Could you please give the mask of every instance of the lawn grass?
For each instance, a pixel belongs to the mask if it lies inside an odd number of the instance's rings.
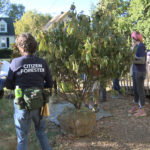
[[[4,98],[2,99],[0,99],[0,150],[8,150],[12,149],[12,150],[14,149],[11,144],[17,143],[16,142],[16,138],[15,134],[16,135],[14,123],[13,118],[13,100],[8,99]]]
[[[4,99],[6,98],[0,100],[0,112],[1,110],[0,117],[0,128],[1,126],[0,131],[0,133],[4,133],[2,134],[6,135],[4,134],[9,135],[7,134],[11,135],[15,133],[14,127],[13,123],[14,125],[13,116],[13,102],[12,100]]]
[[[13,116],[14,111],[13,108],[13,101],[12,99],[2,98],[4,99],[0,99],[0,150],[16,150],[17,141],[16,137],[16,133]],[[41,150],[39,142],[37,138],[36,137],[33,123],[32,122],[31,127],[29,134],[29,147],[28,145],[29,150]],[[49,124],[49,120],[46,121],[47,125],[47,128],[46,133],[47,131],[48,138],[50,141],[50,142],[54,141],[56,136],[60,134],[58,130],[56,129],[52,129],[50,125]]]

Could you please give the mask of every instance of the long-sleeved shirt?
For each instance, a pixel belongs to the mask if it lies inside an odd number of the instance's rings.
[[[10,67],[7,78],[6,79],[5,86],[9,89],[14,89],[17,85],[21,88],[23,89],[33,87],[44,88],[44,85],[46,85],[46,88],[51,88],[52,86],[52,79],[49,68],[45,60],[42,59],[38,57],[30,55],[26,55],[28,56],[23,56],[13,59],[10,65]]]
[[[136,57],[140,57],[139,58],[141,57],[145,57],[145,64],[134,64],[133,62],[133,72],[146,72],[146,48],[144,44],[143,43],[139,43],[137,47],[136,54],[135,53]]]

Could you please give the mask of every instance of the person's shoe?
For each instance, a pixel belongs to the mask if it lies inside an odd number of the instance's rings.
[[[89,108],[89,104],[85,104],[85,107]]]
[[[123,96],[120,94],[116,95],[114,95],[113,94],[112,99],[123,99]]]
[[[112,95],[112,99],[117,99],[118,97],[118,95]]]
[[[57,96],[57,90],[55,90],[55,96]]]
[[[94,104],[94,106],[92,110],[93,112],[97,113],[99,111],[98,104]]]
[[[135,106],[133,106],[129,111],[128,109],[128,113],[131,113],[129,114],[137,112],[139,108],[136,104]]]
[[[118,99],[123,99],[125,97],[123,95],[119,94],[118,97]]]
[[[144,109],[145,108],[143,108],[139,109],[135,114],[132,115],[134,116],[138,116],[136,117],[142,116],[146,116],[147,115]]]
[[[104,99],[100,99],[100,101],[98,102],[102,103],[107,101],[105,97]]]

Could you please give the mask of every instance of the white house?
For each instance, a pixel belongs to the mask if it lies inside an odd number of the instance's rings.
[[[1,18],[0,16],[0,49],[2,49],[6,48],[11,49],[11,44],[15,42],[15,33],[14,29],[13,22],[12,18]]]
[[[46,31],[52,28],[53,27],[58,27],[56,26],[63,22],[67,22],[65,21],[69,20],[68,14],[69,16],[70,12],[71,11],[66,11],[68,12],[63,12],[59,15],[53,18],[44,26],[43,30]]]

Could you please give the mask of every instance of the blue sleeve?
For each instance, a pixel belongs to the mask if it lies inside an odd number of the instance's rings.
[[[142,57],[146,56],[146,50],[145,46],[138,46],[136,53],[137,58],[138,57]]]
[[[8,75],[6,79],[5,84],[4,86],[8,89],[12,89],[12,91],[15,87],[14,78],[14,73],[10,68],[8,74]]]
[[[12,68],[14,68],[14,61],[12,61],[12,63],[10,65],[9,72],[8,70],[8,75],[6,79],[5,84],[4,86],[8,89],[13,89],[11,90],[15,89],[15,82],[14,73]]]
[[[44,87],[47,88],[52,88],[52,83],[53,85],[52,80],[52,76],[51,76],[49,68],[46,62],[45,61],[46,66],[45,64],[46,68],[46,75],[44,81],[45,79]]]

